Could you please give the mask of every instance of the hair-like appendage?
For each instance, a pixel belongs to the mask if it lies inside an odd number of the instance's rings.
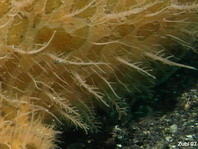
[[[53,126],[48,125],[44,124],[41,118],[38,114],[39,111],[45,110],[41,107],[32,105],[28,98],[24,97],[19,100],[19,99],[9,96],[1,94],[0,97],[0,106],[1,110],[0,121],[0,148],[3,149],[43,149],[54,148],[56,147],[55,142],[55,137],[58,132],[54,130],[53,131]]]
[[[96,130],[98,127],[94,110],[94,106],[101,105],[105,107],[113,107],[121,114],[125,112],[125,105],[121,95],[127,91],[132,92],[147,89],[155,84],[165,76],[171,72],[170,67],[167,65],[195,69],[195,68],[177,62],[178,58],[182,58],[188,50],[192,50],[196,51],[192,44],[197,40],[198,22],[198,16],[197,14],[198,4],[196,0],[0,0],[0,90],[0,149],[48,149],[55,148],[56,134],[59,133],[54,130],[52,125],[55,121],[60,123],[65,120],[70,124],[74,125],[88,131]]]

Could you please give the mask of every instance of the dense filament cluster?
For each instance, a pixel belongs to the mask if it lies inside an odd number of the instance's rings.
[[[197,14],[198,4],[196,0],[88,0],[0,0],[0,7],[0,97],[0,149],[46,149],[55,148],[56,132],[52,126],[54,122],[62,123],[63,118],[67,123],[81,128],[87,131],[96,130],[98,126],[93,107],[99,104],[105,107],[113,107],[121,114],[125,112],[124,102],[122,98],[123,93],[128,92],[135,92],[146,89],[150,87],[163,77],[167,75],[168,65],[193,69],[193,67],[177,63],[177,59],[182,57],[188,49],[196,51],[192,44],[197,40],[198,22],[198,16]]]

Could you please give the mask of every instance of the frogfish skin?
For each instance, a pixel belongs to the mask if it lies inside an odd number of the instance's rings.
[[[89,131],[95,131],[98,126],[97,116],[94,111],[94,107],[101,106],[105,108],[113,108],[121,114],[125,112],[125,104],[122,96],[128,92],[132,94],[138,91],[142,91],[152,87],[160,80],[171,73],[171,68],[182,67],[189,69],[196,69],[190,66],[182,64],[182,61],[178,62],[188,51],[197,51],[193,44],[197,41],[198,35],[198,4],[197,0],[1,0],[0,3],[0,149],[52,149],[56,148],[57,136],[60,133],[54,128],[57,123],[59,127],[64,123]]]

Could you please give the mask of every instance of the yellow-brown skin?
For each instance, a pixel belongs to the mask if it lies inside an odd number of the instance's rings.
[[[0,106],[0,148],[3,149],[45,149],[55,148],[56,133],[53,129],[52,122],[57,121],[61,123],[62,118],[73,124],[84,129],[85,131],[97,129],[97,126],[93,109],[93,105],[101,104],[105,107],[113,107],[120,113],[124,112],[123,102],[119,93],[129,91],[134,92],[153,85],[159,76],[168,75],[163,73],[168,65],[176,66],[194,69],[195,68],[174,62],[169,59],[174,53],[176,57],[181,57],[189,49],[194,50],[192,44],[195,39],[198,30],[197,26],[198,18],[196,10],[198,7],[196,0],[128,0],[2,0],[0,3],[0,76],[1,90],[0,97],[1,101]],[[180,47],[177,49],[169,48],[171,47]]]

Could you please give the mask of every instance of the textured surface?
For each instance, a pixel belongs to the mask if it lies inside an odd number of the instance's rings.
[[[106,107],[114,107],[120,114],[124,113],[124,104],[121,97],[124,92],[128,91],[133,92],[146,89],[164,76],[168,75],[166,67],[169,65],[190,68],[194,68],[174,62],[185,54],[185,50],[194,50],[193,43],[197,37],[197,24],[198,18],[196,12],[198,5],[195,0],[191,0],[187,2],[184,0],[169,0],[165,1],[157,0],[141,0],[137,1],[125,0],[12,0],[2,0],[0,3],[0,63],[1,99],[1,109],[0,124],[2,128],[8,120],[13,122],[15,127],[8,125],[8,134],[4,129],[0,131],[0,137],[5,139],[0,139],[0,145],[5,148],[9,146],[14,149],[18,149],[20,146],[28,148],[26,144],[32,144],[36,143],[36,147],[28,147],[35,149],[42,148],[42,143],[48,144],[45,148],[54,148],[53,142],[56,132],[52,132],[52,127],[42,124],[47,122],[50,126],[55,120],[61,123],[61,119],[65,119],[70,123],[87,130],[97,130],[97,125],[95,115],[93,111],[93,105],[100,105]],[[21,128],[26,129],[33,128],[39,127],[45,129],[42,137],[35,132],[31,133],[35,139],[31,139],[30,133],[26,131],[16,140],[16,135],[12,131],[20,131]],[[41,138],[46,138],[39,144],[36,140]],[[50,137],[45,137],[47,131]],[[5,137],[5,133],[10,135]]]

